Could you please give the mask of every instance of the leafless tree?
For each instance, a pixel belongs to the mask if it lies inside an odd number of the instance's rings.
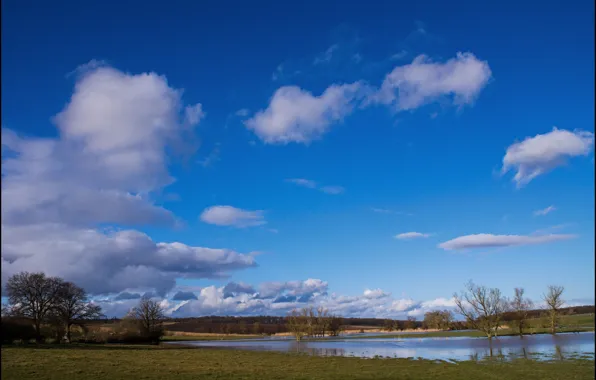
[[[101,317],[102,315],[100,306],[89,302],[85,290],[71,282],[64,282],[61,285],[57,294],[57,298],[53,309],[58,320],[64,325],[68,342],[71,342],[71,328],[73,324],[81,323],[85,320],[93,319]]]
[[[483,286],[477,286],[471,280],[466,286],[466,290],[459,295],[454,293],[455,302],[459,312],[466,320],[470,326],[486,334],[489,340],[496,335],[501,321],[502,315],[508,308],[507,300],[502,296],[500,290],[495,288],[490,289]]]
[[[329,328],[330,321],[329,318],[329,314],[328,310],[322,307],[318,307],[316,311],[316,322],[315,320],[316,330],[315,335],[318,335],[324,337]]]
[[[332,336],[339,336],[339,335],[343,330],[344,329],[343,324],[343,319],[340,317],[334,315],[330,315],[329,318],[329,326],[328,324],[329,334]]]
[[[165,316],[163,308],[159,302],[146,297],[143,297],[139,302],[138,306],[134,307],[129,313],[127,317],[137,322],[139,328],[142,336],[154,340],[158,340],[163,334],[163,324],[162,322]]]
[[[63,281],[59,278],[55,277],[48,277],[43,273],[37,273],[21,272],[12,276],[7,280],[6,289],[9,302],[15,315],[30,318],[33,322],[35,330],[36,339],[39,343],[42,339],[41,332],[41,328],[42,322],[47,319],[56,302]]]
[[[286,326],[290,332],[298,342],[308,333],[308,312],[304,309],[299,311],[295,309],[288,314]]]
[[[416,318],[412,316],[408,316],[406,322],[405,320],[404,326],[406,330],[415,329],[416,327]]]
[[[562,295],[564,291],[564,287],[551,285],[548,289],[547,293],[543,295],[543,299],[547,306],[547,313],[551,331],[552,334],[556,334],[556,329],[558,325],[559,319],[560,310],[564,304],[564,300],[562,299]]]
[[[393,320],[391,319],[386,319],[384,322],[383,330],[390,332],[394,330],[395,326],[395,324]]]
[[[523,335],[523,329],[526,327],[529,314],[533,307],[533,302],[528,298],[524,298],[524,294],[525,292],[523,288],[515,288],[515,292],[514,297],[510,304],[510,309],[513,313],[514,318],[513,321],[517,328],[521,338]]]

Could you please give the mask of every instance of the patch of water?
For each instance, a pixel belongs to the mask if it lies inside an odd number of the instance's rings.
[[[287,339],[282,340],[258,339],[239,341],[198,341],[172,342],[168,344],[183,344],[204,347],[223,348],[304,353],[321,356],[351,356],[367,358],[383,357],[398,358],[418,358],[451,362],[465,360],[483,360],[487,359],[508,360],[519,358],[535,360],[561,360],[579,358],[594,360],[595,352],[595,336],[593,331],[582,333],[565,333],[554,335],[532,335],[521,338],[513,336],[494,338],[491,343],[485,338],[460,337],[390,338],[367,339],[361,338],[308,341],[298,342]]]

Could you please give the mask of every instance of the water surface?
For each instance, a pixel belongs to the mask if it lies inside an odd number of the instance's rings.
[[[217,348],[231,348],[251,350],[307,353],[322,356],[350,356],[370,358],[375,357],[410,358],[420,358],[432,360],[458,361],[463,360],[481,360],[489,358],[508,360],[515,358],[524,358],[538,360],[560,360],[576,358],[594,359],[595,332],[585,332],[583,333],[565,333],[554,335],[545,334],[520,337],[513,336],[494,338],[491,343],[485,338],[461,337],[388,338],[368,339],[364,338],[336,339],[297,342],[289,339],[259,339],[224,341],[189,341],[168,343]]]

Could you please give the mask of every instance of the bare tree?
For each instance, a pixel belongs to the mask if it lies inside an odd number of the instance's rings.
[[[459,313],[464,316],[468,324],[472,327],[486,334],[489,340],[496,336],[503,313],[508,309],[507,301],[501,294],[500,290],[496,288],[487,288],[483,286],[477,286],[471,280],[466,286],[466,290],[459,295],[454,293],[454,298]]]
[[[556,334],[556,329],[558,325],[559,319],[560,309],[564,306],[564,301],[562,298],[562,294],[564,290],[564,286],[558,286],[550,285],[546,294],[543,295],[543,299],[547,306],[547,313],[551,331],[552,334]]]
[[[329,314],[328,310],[322,307],[318,307],[316,311],[316,335],[318,335],[324,337],[326,332],[328,331],[330,322],[329,318]]]
[[[55,277],[47,277],[43,272],[37,273],[21,272],[12,276],[7,280],[6,289],[9,302],[15,315],[21,316],[32,320],[35,328],[36,341],[40,342],[42,338],[41,333],[41,325],[48,317],[56,302],[59,290],[63,281],[59,278]]]
[[[286,326],[290,332],[294,336],[297,341],[300,341],[307,334],[308,326],[307,318],[308,320],[308,312],[305,313],[305,309],[299,311],[295,309],[288,314]]]
[[[393,320],[391,319],[386,319],[384,322],[383,330],[390,332],[394,330],[395,326],[395,324]]]
[[[67,341],[71,342],[71,328],[73,324],[81,324],[82,321],[101,317],[102,315],[100,306],[89,302],[85,290],[71,282],[64,282],[60,286],[54,308],[57,318],[65,326]]]
[[[328,324],[329,334],[332,336],[339,336],[340,334],[343,330],[344,329],[343,324],[343,319],[340,317],[332,315],[330,315],[329,318],[329,326]]]
[[[513,299],[510,304],[510,308],[513,313],[514,318],[513,321],[517,328],[521,338],[523,335],[523,329],[526,327],[529,314],[533,307],[533,302],[528,298],[524,298],[524,294],[525,292],[523,288],[515,288],[515,294]]]
[[[153,340],[158,340],[163,334],[163,326],[162,322],[165,316],[163,308],[159,302],[146,297],[143,297],[139,302],[138,306],[135,307],[129,312],[128,317],[136,321],[143,337]]]
[[[405,322],[404,324],[404,328],[407,330],[414,329],[416,328],[416,318],[412,316],[409,316]]]

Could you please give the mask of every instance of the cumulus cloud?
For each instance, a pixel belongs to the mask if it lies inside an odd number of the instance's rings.
[[[443,298],[425,301],[416,301],[409,299],[393,299],[390,294],[380,289],[366,289],[361,295],[351,296],[340,296],[333,294],[327,294],[327,283],[316,278],[303,281],[295,281],[275,283],[265,283],[260,285],[256,293],[242,292],[226,295],[225,287],[210,287],[203,290],[197,300],[185,302],[171,314],[178,317],[216,314],[225,315],[286,315],[290,310],[307,306],[322,306],[328,309],[331,313],[348,317],[382,317],[405,318],[410,315],[420,316],[428,311],[453,308],[454,304],[447,299]]]
[[[329,194],[336,195],[345,192],[345,188],[341,186],[323,186],[312,180],[305,179],[299,178],[292,179],[288,179],[285,181],[304,187],[312,189],[316,189],[322,192]]]
[[[386,75],[379,89],[375,89],[361,81],[348,84],[332,84],[322,94],[317,96],[308,91],[296,86],[284,86],[277,89],[271,98],[267,108],[259,111],[244,123],[251,130],[263,141],[270,144],[286,144],[291,142],[307,144],[323,135],[333,123],[340,122],[353,111],[354,107],[363,107],[376,103],[388,105],[398,111],[412,110],[432,102],[448,100],[459,107],[473,103],[481,91],[489,82],[492,77],[492,72],[487,62],[478,59],[472,53],[466,52],[444,62],[434,62],[424,55],[417,56],[410,64],[397,66]],[[317,64],[329,61],[337,47],[332,46],[326,53],[315,60]],[[394,58],[404,57],[401,53]],[[276,72],[274,79],[278,77]]]
[[[408,232],[404,233],[400,233],[395,236],[396,239],[405,240],[419,238],[426,238],[430,236],[431,235],[427,233],[415,232]]]
[[[224,298],[233,297],[237,295],[244,294],[255,294],[255,289],[251,285],[243,283],[230,282],[224,286],[223,290],[223,294]]]
[[[265,143],[278,144],[286,144],[291,142],[302,143],[308,143],[324,134],[332,123],[341,121],[351,113],[357,101],[361,96],[366,86],[359,81],[351,84],[331,85],[321,95],[317,96],[296,86],[285,86],[278,89],[270,100],[269,105],[266,109],[258,112],[251,118],[245,122],[246,127],[251,130]]]
[[[458,237],[454,239],[441,243],[437,246],[445,250],[458,250],[478,248],[503,247],[542,244],[558,241],[572,239],[577,235],[569,234],[557,234],[535,235],[504,235],[482,234],[473,234]]]
[[[139,299],[141,298],[141,294],[137,293],[123,292],[114,297],[114,300],[118,301],[125,300]]]
[[[172,298],[173,301],[196,300],[198,298],[194,292],[193,292],[177,291]]]
[[[190,246],[176,242],[169,243],[155,242],[145,234],[130,228],[135,225],[160,223],[172,225],[177,221],[172,213],[154,202],[153,196],[174,181],[168,170],[168,164],[181,148],[192,147],[194,128],[205,115],[201,104],[185,105],[181,98],[182,91],[169,86],[165,77],[153,73],[127,74],[105,65],[93,63],[78,71],[73,94],[63,109],[53,119],[59,135],[53,138],[24,137],[10,129],[2,128],[2,282],[18,271],[42,271],[77,283],[93,294],[120,294],[119,305],[125,304],[132,293],[121,293],[130,290],[154,290],[162,296],[174,286],[176,278],[219,278],[228,276],[230,271],[256,266],[253,256],[228,250]],[[102,227],[116,224],[120,229]]]
[[[410,64],[395,67],[385,78],[379,91],[373,96],[373,100],[393,106],[396,111],[402,111],[411,110],[440,99],[449,98],[456,106],[462,106],[473,102],[492,77],[492,73],[487,61],[478,60],[473,54],[469,53],[458,53],[455,58],[450,59],[443,63],[432,62],[429,58],[424,55],[417,56]]]
[[[552,205],[543,209],[534,211],[534,215],[537,216],[542,216],[546,215],[551,212],[556,210],[556,207]]]
[[[227,277],[231,271],[252,267],[256,265],[253,255],[239,253],[231,250],[188,246],[181,243],[156,243],[146,234],[133,230],[126,230],[105,232],[92,229],[78,229],[57,224],[51,225],[44,224],[28,226],[2,226],[2,279],[20,271],[42,271],[51,276],[59,276],[79,284],[92,294],[103,294],[117,292],[126,289],[151,288],[163,295],[174,286],[176,278],[220,278]]]
[[[592,151],[594,142],[594,135],[592,132],[579,130],[573,131],[555,128],[552,131],[544,134],[539,134],[533,137],[527,137],[523,141],[514,143],[507,148],[503,161],[501,173],[504,174],[512,170],[516,172],[513,179],[518,187],[524,186],[538,176],[547,173],[557,167],[565,164],[569,158],[579,156],[586,156]]]
[[[301,296],[317,294],[327,294],[328,283],[319,279],[308,279],[304,281],[271,282],[261,284],[258,289],[258,293],[261,298],[272,298],[281,295]]]
[[[266,224],[262,210],[252,211],[244,210],[230,206],[225,205],[223,206],[212,206],[205,209],[200,216],[200,219],[204,222],[220,226],[231,226],[241,228],[261,225]]]

